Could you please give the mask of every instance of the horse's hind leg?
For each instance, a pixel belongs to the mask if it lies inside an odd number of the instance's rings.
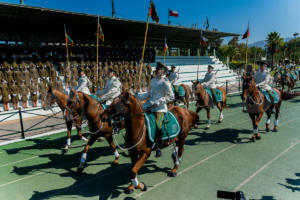
[[[128,194],[133,192],[133,188],[138,189],[139,189],[142,191],[146,191],[147,189],[146,185],[143,183],[141,182],[140,184],[137,178],[137,176],[138,172],[143,165],[144,165],[147,160],[149,156],[150,155],[144,152],[139,156],[139,157],[136,162],[134,162],[137,157],[138,156],[136,154],[135,156],[136,158],[133,159],[131,154],[131,157],[133,165],[131,169],[131,175],[130,173],[132,183],[126,188],[124,192]]]
[[[177,174],[177,170],[179,166],[181,160],[182,154],[184,150],[184,144],[185,138],[181,137],[179,141],[176,142],[176,146],[174,152],[172,153],[173,163],[174,161],[174,166],[172,170],[168,173],[168,176],[173,177],[175,177]],[[188,135],[186,134],[181,134],[184,135]]]
[[[220,112],[219,118],[218,122],[221,123],[222,122],[224,117],[223,118],[222,108],[223,110],[222,106],[222,102],[218,102],[217,105],[217,107]]]
[[[106,139],[113,151],[115,158],[112,164],[110,165],[114,166],[118,166],[119,162],[118,164],[118,160],[120,156],[116,148],[116,146],[113,140],[112,135],[111,133],[107,133],[105,136]]]
[[[65,147],[63,149],[63,153],[66,153],[68,151],[71,144],[71,135],[72,125],[72,121],[66,121],[67,129],[67,139]]]
[[[271,115],[271,108],[269,108],[266,112],[267,116],[266,125],[266,131],[269,132],[270,130]]]
[[[277,103],[279,104],[275,104],[275,118],[273,131],[276,132],[278,131],[278,119],[280,111],[281,102]]]
[[[77,172],[81,173],[83,170],[85,163],[86,163],[87,153],[89,149],[94,143],[100,135],[99,133],[95,134],[92,134],[88,141],[88,142],[85,147],[82,154],[79,166],[77,169]]]

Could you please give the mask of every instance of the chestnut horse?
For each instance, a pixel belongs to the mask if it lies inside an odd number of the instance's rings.
[[[297,96],[299,96],[299,94],[293,94],[285,93],[282,91],[275,89],[274,90],[278,93],[279,97],[279,99],[278,103],[273,104],[267,101],[266,100],[263,94],[256,86],[253,76],[243,76],[243,88],[242,97],[243,101],[246,101],[246,107],[250,117],[252,121],[253,129],[253,135],[251,139],[255,141],[257,139],[259,140],[261,137],[259,133],[258,132],[258,125],[260,121],[262,118],[264,111],[266,112],[267,116],[266,127],[266,131],[269,132],[270,130],[270,124],[272,112],[272,109],[274,106],[275,110],[275,120],[273,130],[275,132],[279,131],[278,130],[278,119],[282,100],[286,100],[291,99]]]
[[[279,82],[281,86],[282,91],[284,90],[285,86],[286,84],[288,88],[288,90],[289,93],[293,92],[293,90],[295,86],[296,82],[292,80],[290,76],[287,74],[285,75],[281,75],[279,81]]]
[[[189,105],[190,97],[192,97],[192,92],[189,86],[184,84],[180,84],[181,88],[182,86],[185,91],[185,96],[181,97],[177,94],[177,92],[175,93],[175,97],[174,104],[176,105],[178,103],[183,102],[187,109],[188,107],[189,109]]]
[[[52,88],[53,87],[49,86],[47,92],[47,94],[44,100],[43,102],[42,100],[42,108],[45,110],[51,110],[53,105],[56,103],[60,108],[63,114],[64,115],[67,103],[68,97],[69,96],[60,91]],[[66,118],[65,118],[67,129],[67,141],[63,151],[65,153],[67,152],[71,144],[71,137],[72,125],[74,121],[76,127],[78,136],[83,140],[86,141],[88,140],[82,135],[81,128],[82,122],[82,118],[79,117],[75,119],[77,120],[66,120]]]
[[[210,109],[214,103],[217,107],[220,112],[218,122],[220,123],[222,122],[224,117],[222,112],[224,108],[227,108],[226,100],[227,101],[226,93],[225,89],[221,87],[217,87],[222,93],[222,101],[220,102],[216,102],[213,100],[214,102],[210,103],[210,99],[209,95],[203,86],[199,81],[194,81],[193,84],[193,88],[194,96],[195,98],[197,103],[196,104],[197,108],[196,109],[196,113],[199,113],[202,109],[203,107],[207,112],[207,124],[206,129],[209,129],[211,124],[210,115]]]
[[[114,123],[124,119],[126,127],[125,143],[131,159],[132,165],[131,172],[130,174],[132,183],[125,189],[124,193],[132,193],[136,189],[140,189],[141,191],[145,191],[148,189],[144,183],[139,183],[137,177],[138,172],[145,163],[149,157],[151,153],[152,149],[152,144],[147,136],[147,132],[146,128],[144,112],[142,109],[142,105],[140,101],[131,95],[127,92],[123,92],[120,96],[116,98],[109,107],[102,115],[103,120],[113,120],[112,123]],[[174,151],[172,155],[174,166],[172,170],[167,174],[172,177],[175,177],[184,148],[184,143],[189,132],[192,126],[194,126],[199,120],[198,115],[194,112],[177,106],[173,106],[170,110],[177,118],[181,128],[179,135],[175,138],[167,141],[161,141],[160,146],[158,147],[162,148],[166,147],[175,142]]]
[[[80,174],[82,172],[85,165],[88,150],[94,143],[99,137],[104,137],[107,141],[112,149],[114,153],[115,158],[111,166],[117,166],[118,164],[119,154],[113,141],[112,134],[113,129],[107,122],[103,122],[100,117],[104,110],[103,109],[100,103],[99,103],[94,99],[88,95],[82,92],[76,92],[73,88],[70,92],[68,101],[65,115],[68,120],[73,120],[77,118],[81,118],[85,117],[88,120],[89,128],[91,135],[86,146],[85,146],[80,162],[80,164],[77,170]],[[124,122],[121,122],[119,128],[124,129]],[[76,112],[76,110],[80,110],[83,112]]]

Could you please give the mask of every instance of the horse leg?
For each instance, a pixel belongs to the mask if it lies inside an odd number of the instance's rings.
[[[66,144],[62,151],[64,152],[62,153],[66,153],[68,151],[71,144],[71,137],[72,125],[72,121],[66,121],[67,129],[67,139]]]
[[[207,112],[207,124],[206,129],[209,129],[211,125],[210,114],[210,108],[208,107],[205,108]]]
[[[85,138],[82,134],[81,123],[82,125],[82,120],[77,120],[76,123],[77,135],[78,133],[79,138],[86,142],[88,142],[87,138]]]
[[[114,166],[118,166],[119,165],[118,160],[120,156],[116,148],[116,146],[113,140],[111,133],[107,133],[105,136],[106,139],[113,151],[115,158],[112,164],[110,165]]]
[[[181,161],[182,154],[184,150],[184,142],[186,137],[182,136],[181,138],[180,136],[180,141],[176,142],[176,146],[174,152],[172,153],[173,163],[174,161],[174,166],[172,170],[168,173],[168,176],[172,177],[176,177],[177,173],[177,170]],[[181,134],[186,136],[188,133],[186,134]]]
[[[139,157],[136,162],[133,163],[133,168],[132,166],[130,177],[131,175],[131,181],[132,183],[125,189],[125,193],[131,193],[133,192],[133,188],[138,189],[142,190],[140,191],[145,191],[147,190],[147,186],[143,183],[141,182],[140,184],[137,178],[137,176],[138,172],[143,165],[144,165],[147,160],[149,156],[150,155],[145,152],[143,152]],[[136,156],[137,158],[137,155]]]
[[[267,116],[266,125],[266,130],[268,133],[270,129],[271,115],[271,108],[269,108],[266,112]]]
[[[279,103],[275,105],[275,118],[273,132],[277,132],[278,130],[278,119],[280,111],[281,102],[279,102]]]
[[[222,122],[224,117],[223,118],[222,108],[223,110],[222,103],[223,102],[218,102],[217,105],[217,107],[220,112],[219,118],[218,122],[221,123]]]
[[[262,119],[263,113],[264,112],[262,112],[258,114],[256,119],[255,122],[255,126],[256,128],[254,130],[256,135],[256,139],[259,139],[257,140],[261,139],[261,137],[259,133],[258,132],[258,125],[261,119]]]
[[[100,135],[99,133],[97,134],[92,134],[88,141],[88,142],[85,147],[83,151],[79,166],[77,169],[77,172],[80,173],[82,172],[85,164],[86,163],[87,153],[90,148],[94,143],[96,140]]]
[[[199,113],[202,109],[203,108],[199,106],[199,108],[197,105],[196,113]]]

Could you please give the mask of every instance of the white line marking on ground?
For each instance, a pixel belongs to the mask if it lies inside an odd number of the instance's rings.
[[[232,144],[234,145],[230,145],[230,146],[223,149],[217,152],[212,155],[207,157],[204,159],[203,159],[196,163],[186,168],[178,173],[178,176],[197,166],[216,156],[236,146],[238,144]],[[147,191],[137,194],[134,198],[138,198],[147,193],[148,192],[149,192],[161,185],[172,179],[174,179],[169,177],[165,179],[147,190]]]
[[[39,172],[39,173],[24,177],[16,180],[5,183],[0,185],[0,189],[1,188],[8,185],[18,182],[22,180],[23,180],[36,176],[41,174],[45,172]]]
[[[247,183],[250,181],[257,175],[266,168],[279,158],[295,146],[300,142],[296,142],[298,143],[295,143],[291,145],[286,149],[279,154],[264,165],[254,173],[250,176],[244,181],[233,190],[236,191],[237,191]]]

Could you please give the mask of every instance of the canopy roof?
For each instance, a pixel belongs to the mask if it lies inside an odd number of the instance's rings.
[[[0,3],[0,41],[21,41],[27,43],[38,43],[42,42],[51,43],[62,43],[65,41],[64,34],[64,24],[66,24],[68,35],[78,44],[94,44],[96,38],[95,34],[96,30],[97,16],[89,14],[70,12],[39,7],[34,7],[14,4]],[[146,24],[145,22],[100,16],[100,21],[105,37],[105,43],[112,44],[117,43],[142,44],[144,39]],[[169,25],[150,23],[149,26],[147,45],[154,46],[162,46],[166,35],[170,47],[199,47],[200,29],[196,29]],[[202,30],[204,36],[209,39],[221,37],[235,36],[239,36],[240,34],[229,33],[214,31]]]

